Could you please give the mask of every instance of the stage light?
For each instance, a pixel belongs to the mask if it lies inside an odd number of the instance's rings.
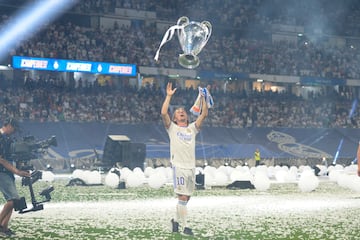
[[[49,171],[53,171],[53,167],[49,164],[46,165],[46,170]]]
[[[73,173],[76,169],[75,163],[74,165],[73,162],[70,166],[70,171]]]
[[[45,1],[39,0],[25,6],[23,10],[19,12],[16,16],[14,16],[1,28],[0,33],[0,45],[2,46],[0,49],[0,60],[9,54],[9,49],[12,49],[18,45],[23,41],[29,38],[35,34],[45,26],[57,18],[61,14],[65,11],[70,8],[78,2],[78,0],[49,0]]]

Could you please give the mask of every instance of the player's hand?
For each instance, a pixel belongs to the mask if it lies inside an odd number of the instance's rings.
[[[166,90],[166,92],[168,96],[172,96],[175,92],[177,88],[172,89],[172,82],[168,82]]]
[[[360,176],[360,170],[359,168],[358,173],[357,171],[359,178]]]

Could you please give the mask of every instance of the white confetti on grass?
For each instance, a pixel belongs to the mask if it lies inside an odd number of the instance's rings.
[[[353,239],[360,234],[359,229],[352,226],[360,226],[360,194],[339,186],[335,183],[328,181],[320,181],[319,187],[315,191],[307,193],[302,193],[295,183],[289,184],[272,184],[270,189],[266,192],[254,190],[229,190],[220,187],[207,190],[198,190],[188,204],[190,224],[196,235],[195,239]],[[17,233],[17,239],[182,239],[180,235],[170,233],[170,219],[174,216],[176,200],[172,193],[171,186],[166,186],[160,189],[152,189],[148,187],[143,187],[127,189],[114,189],[106,186],[88,187],[76,186],[63,188],[64,182],[54,182],[55,189],[52,201],[44,204],[45,210],[23,214],[14,213],[11,226]]]

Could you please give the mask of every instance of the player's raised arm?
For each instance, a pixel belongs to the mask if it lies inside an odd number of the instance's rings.
[[[204,96],[201,97],[202,107],[201,112],[197,119],[196,118],[195,124],[198,129],[200,129],[203,123],[203,122],[208,115],[208,107]]]
[[[168,111],[168,110],[170,103],[172,97],[176,90],[176,88],[172,89],[172,83],[170,82],[168,82],[166,89],[166,96],[161,109],[161,115],[165,128],[169,128],[171,121]]]

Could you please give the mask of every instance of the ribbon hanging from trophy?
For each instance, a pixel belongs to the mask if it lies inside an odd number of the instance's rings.
[[[158,61],[160,50],[163,45],[167,42],[171,40],[176,30],[183,28],[185,26],[181,26],[175,25],[173,26],[172,26],[168,29],[164,35],[159,47],[157,51],[156,50],[155,58],[154,56],[155,61]]]
[[[206,88],[198,87],[199,93],[195,101],[193,106],[191,107],[190,112],[197,116],[201,113],[202,108],[202,104],[203,104],[201,100],[201,96],[203,96],[205,97],[205,101],[208,107],[208,108],[212,108],[214,104],[213,99],[211,95],[209,90]]]
[[[181,47],[184,53],[179,56],[178,60],[179,64],[185,68],[189,69],[193,69],[199,66],[200,60],[197,56],[206,44],[211,35],[212,31],[212,26],[209,21],[197,22],[191,21],[186,17],[184,16],[178,19],[177,25],[171,26],[166,32],[155,55],[154,60],[158,61],[161,47],[167,42],[171,40],[176,30],[177,31],[178,39]]]

